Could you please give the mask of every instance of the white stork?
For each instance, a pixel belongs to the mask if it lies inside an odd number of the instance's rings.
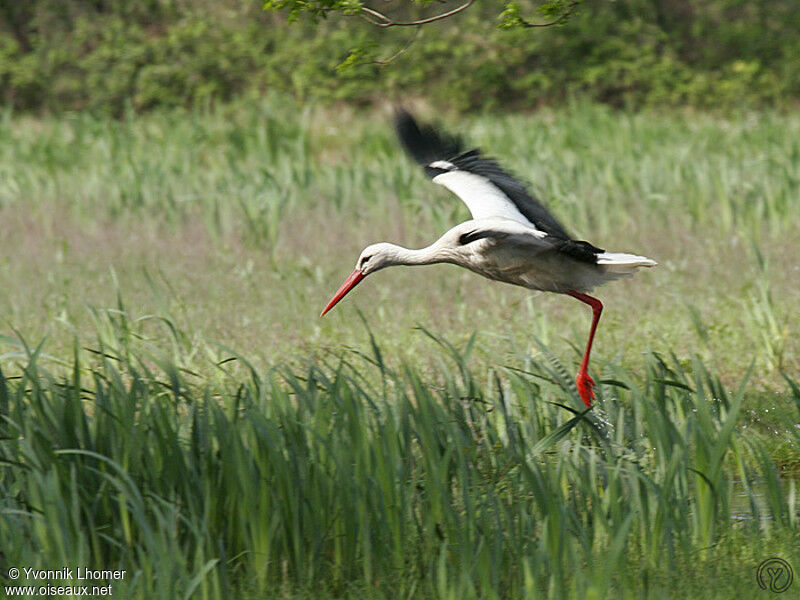
[[[573,240],[561,224],[527,191],[525,186],[491,159],[483,156],[478,150],[463,151],[461,141],[427,126],[420,127],[407,111],[399,110],[396,117],[396,128],[403,146],[433,180],[453,192],[467,205],[473,219],[457,225],[428,247],[414,250],[384,242],[371,245],[363,250],[353,271],[323,310],[321,317],[330,310],[367,275],[390,266],[452,263],[466,268],[488,278],[536,290],[567,294],[591,306],[593,316],[587,344],[576,379],[577,391],[588,408],[594,396],[594,382],[587,371],[594,336],[603,307],[601,301],[585,293],[609,281],[632,275],[638,267],[654,267],[657,262],[645,257],[631,254],[607,252],[587,242]]]

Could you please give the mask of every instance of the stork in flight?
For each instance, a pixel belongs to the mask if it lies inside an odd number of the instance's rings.
[[[604,251],[588,242],[573,240],[565,229],[534,197],[525,186],[491,159],[474,150],[464,151],[460,139],[437,131],[429,126],[419,126],[408,112],[399,109],[396,116],[397,133],[406,150],[424,169],[433,182],[442,185],[458,196],[467,206],[473,218],[452,228],[429,247],[414,250],[384,242],[371,245],[363,250],[353,271],[323,310],[321,317],[330,310],[367,275],[391,266],[451,263],[464,267],[488,278],[532,289],[569,295],[591,306],[593,314],[587,345],[576,378],[577,391],[587,407],[591,406],[595,384],[587,371],[594,336],[603,308],[601,301],[587,294],[592,288],[622,277],[631,276],[638,268],[655,266],[657,262],[642,256]]]

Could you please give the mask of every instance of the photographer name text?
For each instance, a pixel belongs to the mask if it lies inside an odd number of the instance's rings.
[[[81,581],[86,580],[96,581],[101,580],[120,580],[124,579],[126,570],[101,570],[84,567],[70,568],[65,567],[60,569],[45,569],[23,568],[24,577],[28,580],[43,580],[47,581],[62,580],[77,580]]]

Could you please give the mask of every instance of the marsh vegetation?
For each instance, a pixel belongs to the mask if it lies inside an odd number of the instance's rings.
[[[800,387],[796,308],[800,302],[800,117],[766,110],[725,117],[678,111],[629,114],[585,103],[529,115],[473,117],[460,125],[470,139],[522,176],[577,236],[609,249],[647,253],[661,266],[598,292],[607,305],[592,361],[599,403],[586,414],[571,382],[590,317],[580,303],[492,283],[445,265],[377,274],[322,321],[318,313],[364,246],[381,239],[421,247],[468,214],[456,199],[431,184],[401,153],[386,112],[308,108],[275,97],[196,111],[170,110],[116,120],[79,113],[50,119],[5,112],[0,120],[0,464],[0,566],[84,565],[133,573],[114,593],[137,598],[204,597],[679,598],[738,598],[755,585],[755,566],[776,555],[800,568],[797,540]]]

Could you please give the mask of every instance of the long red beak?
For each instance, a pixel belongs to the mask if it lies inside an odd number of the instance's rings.
[[[346,279],[323,310],[320,317],[324,316],[329,311],[350,291],[365,277],[364,273],[359,269],[355,269]]]

